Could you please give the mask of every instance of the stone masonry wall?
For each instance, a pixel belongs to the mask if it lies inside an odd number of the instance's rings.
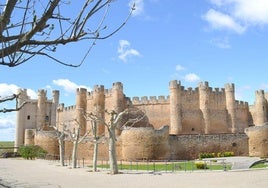
[[[211,135],[189,135],[171,136],[169,137],[170,149],[170,159],[194,159],[198,158],[198,153],[209,152],[215,152],[213,153],[228,151],[233,151],[237,155],[243,156],[248,154],[248,137],[244,134],[213,134]]]

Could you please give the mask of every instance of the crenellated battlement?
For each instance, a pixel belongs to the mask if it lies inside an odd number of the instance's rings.
[[[42,97],[40,96],[45,97],[46,97],[47,93],[47,91],[43,89],[39,89],[38,92],[38,96]]]
[[[134,105],[149,104],[160,104],[169,103],[169,96],[157,96],[159,97],[153,96],[148,97],[146,96],[142,96],[144,97],[139,98],[141,97],[133,97],[132,100],[132,104]]]
[[[255,92],[255,96],[258,97],[264,97],[265,95],[264,94],[264,90],[256,90]]]
[[[76,105],[71,105],[73,106],[64,107],[64,110],[62,111],[74,111],[76,109]]]
[[[225,91],[228,92],[234,92],[235,91],[235,87],[233,83],[229,83],[225,84]]]
[[[239,109],[248,108],[249,104],[248,106],[248,102],[242,101],[240,101],[236,100],[235,103],[236,108]]]

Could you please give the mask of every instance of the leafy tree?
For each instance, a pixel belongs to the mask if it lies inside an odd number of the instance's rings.
[[[120,23],[116,28],[110,31],[107,31],[108,26],[104,24],[108,15],[108,11],[115,0],[85,0],[77,1],[55,0],[6,0],[6,3],[1,2],[0,7],[0,40],[1,44],[0,51],[0,65],[14,67],[23,64],[35,56],[44,56],[56,62],[67,66],[76,67],[80,66],[84,61],[89,52],[96,43],[97,40],[103,40],[109,38],[121,29],[126,23],[135,7],[135,3],[133,6],[125,20]],[[64,62],[56,57],[55,53],[58,48],[80,41],[86,41],[90,44],[81,61],[75,65]],[[80,7],[79,11],[73,8],[74,4]]]

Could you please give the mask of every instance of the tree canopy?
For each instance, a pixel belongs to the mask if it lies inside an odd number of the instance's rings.
[[[89,52],[96,43],[96,40],[101,40],[109,38],[121,29],[127,22],[135,7],[135,3],[126,18],[117,27],[110,31],[103,34],[103,31],[109,27],[105,22],[108,15],[108,12],[114,0],[83,0],[79,1],[55,0],[6,0],[6,3],[0,3],[0,40],[1,44],[0,51],[0,65],[11,67],[14,67],[23,64],[35,56],[43,56],[63,65],[74,67],[79,67],[85,60]],[[90,42],[87,50],[81,59],[78,64],[72,64],[68,62],[65,62],[55,56],[55,52],[59,48],[72,43],[78,42],[83,40],[91,41]],[[74,4],[77,9],[74,9]]]

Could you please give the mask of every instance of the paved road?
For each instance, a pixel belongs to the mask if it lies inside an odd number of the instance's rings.
[[[137,172],[133,173],[125,173],[117,175],[110,175],[105,172],[96,172],[98,173],[89,172],[87,168],[71,169],[68,167],[61,167],[57,164],[42,160],[35,160],[31,161],[15,159],[0,159],[0,182],[6,182],[10,187],[31,188],[54,188],[58,187],[67,188],[101,187],[114,188],[134,188],[138,187],[153,188],[163,187],[168,188],[173,188],[177,187],[184,188],[216,188],[245,188],[250,187],[267,188],[268,182],[268,169],[259,170],[227,171],[213,171],[191,172],[165,173],[150,174],[146,173],[142,174]]]

